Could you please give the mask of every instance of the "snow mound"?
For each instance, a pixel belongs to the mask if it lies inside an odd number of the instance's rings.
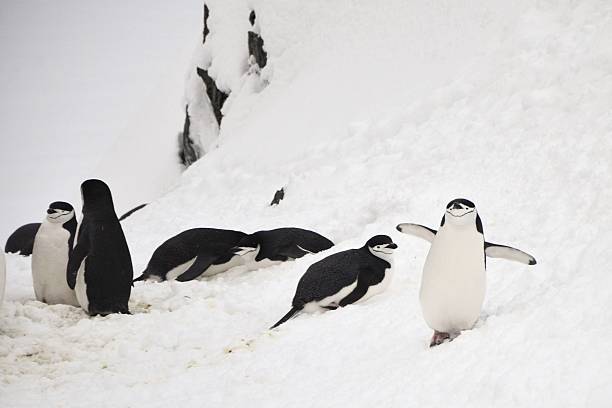
[[[469,4],[390,0],[384,5],[350,1],[253,1],[269,61],[260,75],[228,76],[234,90],[226,108],[217,147],[188,169],[174,190],[129,218],[124,225],[137,273],[143,269],[156,246],[177,232],[196,225],[253,231],[283,226],[310,227],[338,243],[329,251],[251,273],[239,268],[203,281],[136,285],[129,305],[134,315],[88,318],[75,307],[43,305],[32,300],[28,260],[7,256],[7,298],[0,313],[1,398],[4,406],[64,405],[179,406],[435,406],[608,406],[612,397],[610,268],[612,253],[611,215],[606,207],[612,196],[610,96],[612,92],[612,8],[608,2],[473,2]],[[488,241],[516,246],[533,254],[539,262],[534,268],[493,258],[488,261],[488,289],[481,321],[451,343],[429,350],[430,331],[419,314],[418,289],[427,243],[395,232],[398,222],[417,222],[436,228],[446,203],[459,195],[476,202]],[[388,291],[361,304],[318,315],[302,315],[271,332],[266,329],[288,311],[297,282],[308,265],[336,251],[362,245],[372,234],[389,233],[397,243],[394,281]],[[232,18],[246,18],[223,9],[249,8],[239,1],[209,2],[211,37],[215,23],[245,25]],[[285,185],[285,199],[276,207],[267,206],[276,190]],[[216,72],[233,72],[235,59],[225,55]]]

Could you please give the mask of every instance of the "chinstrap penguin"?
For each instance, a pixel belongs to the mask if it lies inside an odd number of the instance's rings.
[[[271,327],[272,329],[282,324],[301,311],[312,312],[324,309],[333,310],[359,301],[363,301],[385,290],[390,285],[393,252],[398,247],[387,235],[377,235],[368,240],[364,246],[358,249],[351,249],[331,255],[311,265],[299,281],[290,311]]]
[[[132,263],[128,246],[123,232],[114,209],[111,192],[109,188],[102,180],[90,179],[82,183],[81,188],[83,203],[83,218],[78,232],[77,243],[69,260],[68,271],[68,281],[71,288],[75,288],[77,298],[82,308],[91,315],[106,315],[112,313],[129,313],[128,304],[131,291],[133,274]]]
[[[49,304],[66,304],[74,306],[79,306],[74,290],[69,287],[67,277],[67,268],[69,257],[72,251],[77,225],[74,209],[69,203],[58,201],[50,204],[48,209],[46,218],[42,223],[36,234],[33,247],[31,268],[35,295],[37,300]]]
[[[535,257],[512,247],[485,242],[481,220],[473,203],[465,199],[455,199],[448,203],[438,231],[421,225],[408,223],[399,224],[397,228],[400,232],[416,236],[431,242],[431,247],[424,264],[420,292],[420,301],[424,318],[429,327],[435,331],[430,343],[430,347],[454,338],[463,330],[471,329],[479,318],[485,295],[486,283],[486,256],[507,259],[530,265],[536,264]]]
[[[244,232],[211,228],[194,228],[182,232],[162,243],[154,252],[145,270],[135,281],[146,280],[153,280],[158,281],[171,280],[186,281],[195,279],[201,276],[211,276],[242,264],[255,256],[257,248],[245,248],[239,251],[231,251],[241,240],[247,236]]]
[[[296,259],[310,253],[317,253],[331,248],[334,244],[331,240],[313,231],[298,228],[288,227],[269,230],[258,231],[243,238],[233,250],[236,253],[246,253],[255,252],[254,262],[249,263],[245,260],[250,269],[256,269],[269,265]]]
[[[5,249],[5,253],[17,253],[24,256],[30,256],[32,253],[34,243],[34,239],[42,223],[29,223],[17,228],[9,237],[6,242]]]

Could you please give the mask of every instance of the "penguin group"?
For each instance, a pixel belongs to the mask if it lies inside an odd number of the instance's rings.
[[[134,279],[131,255],[120,221],[126,217],[117,218],[110,188],[102,180],[90,179],[81,183],[82,219],[77,223],[75,209],[68,202],[56,201],[49,205],[43,222],[24,225],[15,231],[6,243],[5,252],[15,252],[32,256],[32,278],[36,299],[47,304],[64,304],[80,307],[91,316],[115,313],[130,314],[128,303],[133,285],[140,281],[159,282],[169,280],[181,282],[217,275],[238,266],[253,270],[329,250],[335,245],[332,241],[317,232],[291,227],[257,231],[253,233],[213,228],[194,228],[186,230],[164,241],[153,253],[143,272]],[[473,202],[459,198],[448,202],[438,230],[414,223],[403,223],[396,226],[397,231],[427,240],[431,246],[424,263],[419,296],[424,321],[433,331],[430,348],[452,340],[462,332],[473,328],[480,316],[486,288],[486,257],[502,258],[530,265],[537,264],[534,257],[518,249],[485,241],[482,222]],[[269,328],[274,329],[300,314],[338,309],[370,298],[385,291],[390,285],[393,273],[393,255],[399,246],[387,235],[375,235],[366,241],[362,247],[333,253],[309,266],[299,280],[289,311]],[[0,304],[4,295],[5,263],[3,253],[0,262]],[[128,212],[127,216],[140,209],[142,205]]]

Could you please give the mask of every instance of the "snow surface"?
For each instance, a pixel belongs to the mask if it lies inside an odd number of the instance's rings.
[[[7,256],[7,300],[0,311],[0,406],[276,406],[501,407],[534,406],[609,407],[612,400],[612,261],[610,198],[612,145],[612,4],[606,1],[474,1],[470,3],[392,0],[386,2],[253,0],[270,63],[260,75],[270,83],[265,88],[257,75],[225,78],[235,90],[226,107],[217,147],[188,169],[177,187],[128,219],[124,226],[137,274],[143,269],[156,246],[179,231],[196,226],[236,228],[248,231],[285,226],[312,228],[338,244],[324,253],[248,273],[239,267],[203,281],[136,284],[130,303],[132,315],[89,318],[80,310],[69,306],[47,306],[33,300],[28,259]],[[516,246],[534,255],[539,263],[532,267],[497,259],[488,260],[487,293],[480,322],[452,342],[429,350],[430,329],[424,323],[417,299],[421,270],[429,244],[393,230],[400,221],[437,226],[447,202],[460,195],[476,202],[488,241]],[[339,311],[300,316],[271,332],[266,329],[288,311],[297,282],[309,264],[337,251],[362,245],[371,235],[389,233],[397,243],[394,281],[385,293]],[[247,7],[240,0],[211,1],[211,35],[244,25],[231,10]],[[285,199],[275,208],[267,205],[279,187],[286,186]],[[233,72],[235,59],[225,56],[215,72]]]

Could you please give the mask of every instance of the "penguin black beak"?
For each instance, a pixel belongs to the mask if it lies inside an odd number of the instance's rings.
[[[54,214],[56,211],[53,209],[49,208],[48,210],[47,208],[47,214]]]
[[[393,243],[389,244],[388,245],[387,243],[386,248],[394,249],[397,249],[398,248],[397,244]]]
[[[452,207],[452,209],[460,209],[462,208],[460,204],[457,202],[455,202]]]

